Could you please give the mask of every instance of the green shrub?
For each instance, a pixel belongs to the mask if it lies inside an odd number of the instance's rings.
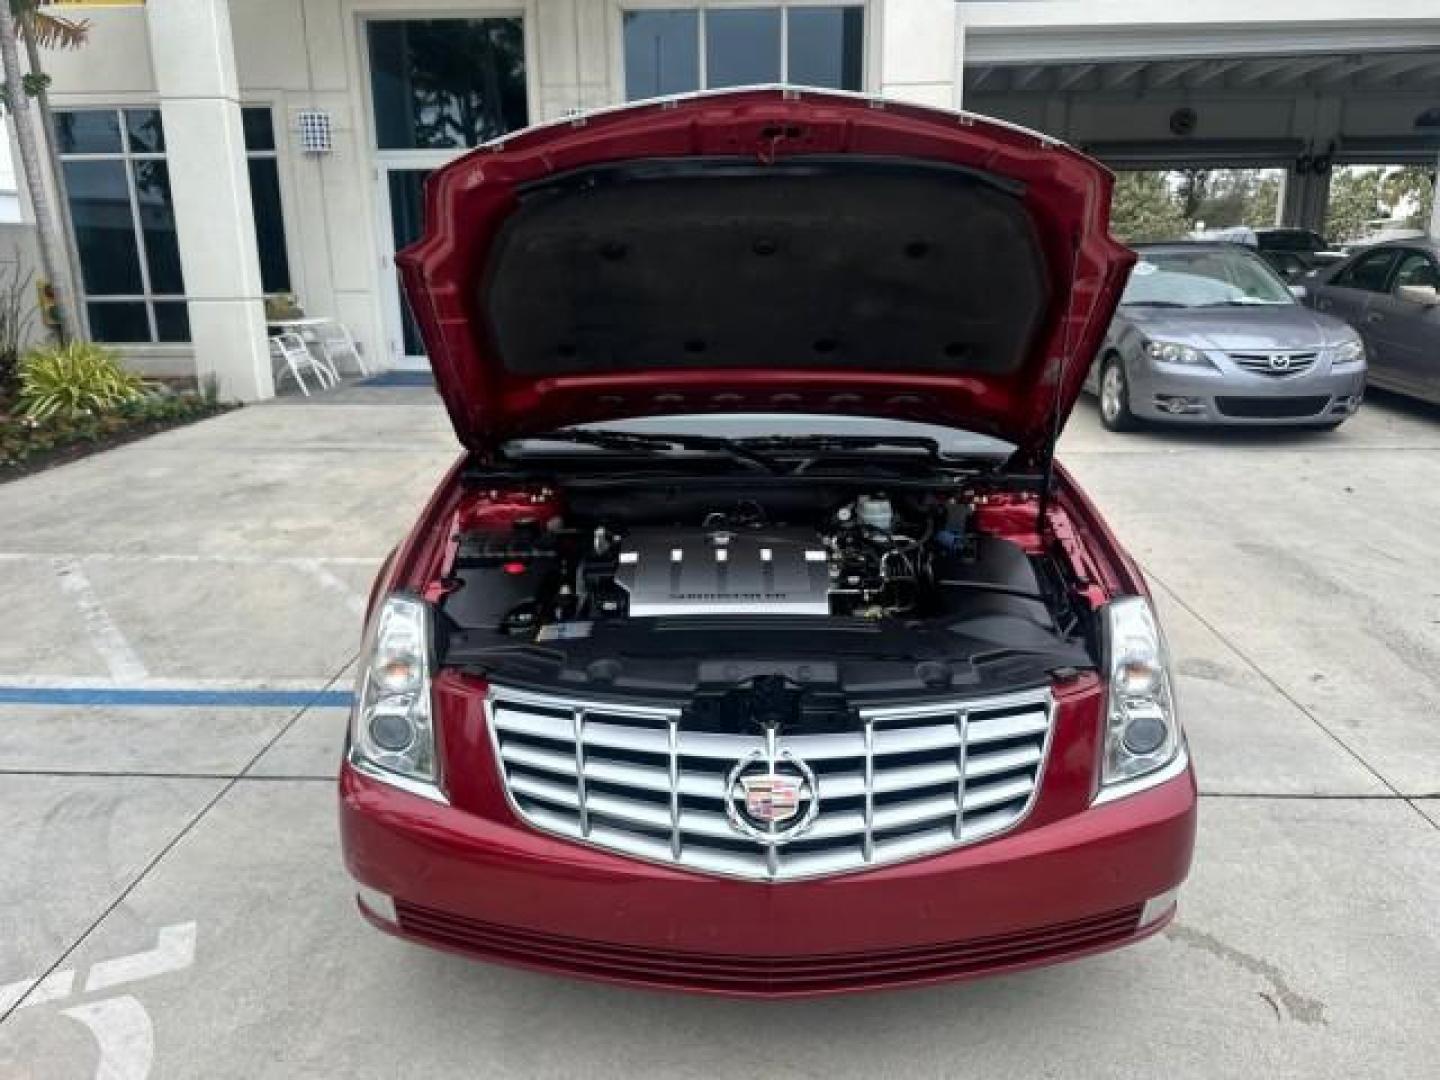
[[[0,417],[0,481],[58,458],[77,456],[78,449],[87,446],[98,449],[145,434],[228,411],[233,405],[210,400],[198,394],[184,393],[171,396],[153,395],[122,404],[110,411],[70,416],[57,415],[41,421],[28,416]]]
[[[33,274],[21,268],[21,256],[17,248],[10,263],[0,262],[0,404],[9,396],[14,388],[21,349],[29,337],[34,313]]]
[[[122,367],[114,351],[89,342],[73,342],[63,346],[48,346],[31,351],[20,362],[18,404],[23,415],[39,420],[57,416],[70,417],[109,411],[125,403],[136,401],[145,395],[146,385],[143,379]]]

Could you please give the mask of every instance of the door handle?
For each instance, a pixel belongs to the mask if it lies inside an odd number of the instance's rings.
[[[1366,314],[1364,321],[1368,324],[1375,324],[1383,321],[1383,314],[1376,312],[1371,312]]]

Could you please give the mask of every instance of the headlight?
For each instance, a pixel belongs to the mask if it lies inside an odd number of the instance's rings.
[[[1335,347],[1331,352],[1331,360],[1332,366],[1338,366],[1356,363],[1364,359],[1365,351],[1363,343],[1357,339],[1353,339]]]
[[[1172,364],[1207,367],[1213,366],[1202,351],[1186,344],[1160,341],[1151,341],[1146,344],[1145,353],[1153,361]]]
[[[436,761],[431,706],[430,657],[430,611],[427,605],[414,597],[394,595],[386,598],[373,615],[360,661],[351,726],[351,762],[366,774],[426,796],[443,799],[436,784]]]
[[[1104,608],[1104,648],[1108,687],[1107,719],[1100,797],[1114,797],[1148,785],[1144,778],[1157,782],[1168,777],[1164,770],[1178,759],[1181,752],[1181,739],[1165,644],[1149,602],[1142,597],[1127,597],[1114,600]]]

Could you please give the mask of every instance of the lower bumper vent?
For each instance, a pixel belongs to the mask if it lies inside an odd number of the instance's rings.
[[[1230,417],[1256,419],[1289,419],[1316,416],[1324,412],[1331,399],[1327,396],[1255,397],[1220,396],[1215,399],[1220,412]]]
[[[661,987],[743,995],[799,995],[884,987],[988,973],[1015,966],[1061,960],[1073,955],[1121,944],[1136,933],[1140,914],[1138,906],[1045,927],[964,941],[858,953],[782,956],[719,955],[616,945],[485,923],[396,901],[400,928],[419,939],[493,960],[560,971],[579,976]]]

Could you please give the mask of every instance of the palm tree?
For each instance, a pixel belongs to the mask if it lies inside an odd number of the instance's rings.
[[[73,337],[83,336],[84,321],[80,316],[79,305],[81,273],[65,174],[60,162],[55,120],[48,95],[49,79],[43,72],[40,49],[78,49],[88,41],[90,25],[88,20],[77,20],[39,10],[43,6],[51,6],[51,0],[11,0],[12,8],[16,13],[21,37],[32,79],[36,85],[35,98],[45,134],[45,144],[58,204],[58,215],[63,233],[69,294],[75,301],[72,317]]]
[[[56,156],[53,120],[46,91],[48,81],[40,67],[39,51],[42,47],[77,48],[88,38],[89,23],[40,10],[51,5],[51,0],[0,0],[0,60],[3,64],[5,97],[16,131],[22,169],[36,219],[41,273],[56,291],[59,320],[58,330],[62,340],[74,340],[77,336],[74,244],[69,242],[68,209],[64,204],[64,178]],[[46,139],[46,162],[61,200],[59,220],[65,223],[63,236],[58,231],[42,169],[40,146],[30,109],[30,96],[36,96]],[[24,72],[19,62],[19,40],[24,40],[30,72]]]

